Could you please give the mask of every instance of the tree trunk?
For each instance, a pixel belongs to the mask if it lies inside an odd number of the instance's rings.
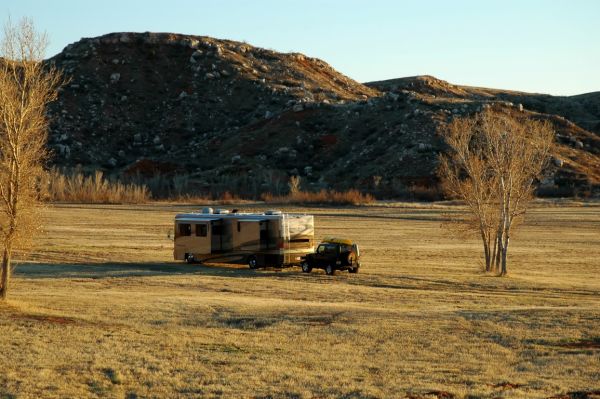
[[[482,230],[481,235],[484,248],[484,253],[486,266],[485,267],[486,272],[489,272],[491,268],[491,257],[489,241],[483,231]]]
[[[496,249],[494,253],[494,270],[499,273],[500,267],[502,248],[502,235],[500,231],[497,232],[496,243]]]
[[[3,254],[2,262],[1,266],[0,289],[0,300],[4,300],[6,299],[9,286],[10,277],[11,257],[10,250],[7,248],[5,248]]]
[[[0,266],[0,300],[2,300],[6,297],[4,289],[5,269],[3,266]]]
[[[497,240],[495,237],[494,240],[493,251],[491,252],[490,269],[489,271],[496,268],[497,262],[496,263],[497,253]]]
[[[502,261],[500,275],[502,276],[506,276],[507,272],[507,254],[509,243],[509,235],[507,234],[505,238],[504,243],[502,250]]]

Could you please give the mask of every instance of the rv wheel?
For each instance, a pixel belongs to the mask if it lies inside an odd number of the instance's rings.
[[[258,267],[257,260],[255,256],[252,256],[248,257],[248,265],[250,269],[255,269]]]
[[[186,258],[187,263],[189,263],[190,264],[195,263],[195,259],[193,254],[188,254]]]
[[[335,273],[335,269],[332,264],[328,264],[325,269],[326,274],[329,275],[334,275]]]
[[[301,264],[302,271],[305,273],[310,273],[312,270],[312,268],[307,261],[303,261]]]

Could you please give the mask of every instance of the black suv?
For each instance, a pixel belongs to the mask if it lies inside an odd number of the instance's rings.
[[[333,275],[336,270],[347,270],[351,273],[357,273],[360,267],[360,253],[357,245],[350,240],[335,238],[326,238],[319,244],[315,253],[308,254],[302,259],[301,263],[302,271],[309,274],[313,268],[319,268],[324,269],[327,275]]]

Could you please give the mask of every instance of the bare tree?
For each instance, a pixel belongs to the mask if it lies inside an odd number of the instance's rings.
[[[300,186],[301,180],[300,176],[295,175],[291,175],[288,181],[289,193],[289,195],[292,197],[297,195],[300,191]]]
[[[46,115],[46,105],[57,97],[58,89],[62,82],[62,76],[55,68],[44,65],[43,60],[47,43],[46,35],[36,31],[31,20],[25,18],[17,25],[13,25],[10,20],[4,25],[4,35],[0,43],[0,125],[0,241],[3,245],[0,272],[0,299],[6,299],[12,270],[12,256],[15,249],[23,248],[38,226],[39,190],[39,181],[47,154],[46,144],[47,140],[48,121]]]
[[[553,130],[549,123],[537,121],[520,116],[512,116],[509,111],[495,110],[487,110],[469,118],[458,118],[448,125],[446,140],[450,148],[447,156],[442,156],[439,171],[446,192],[451,196],[464,201],[469,211],[470,217],[461,220],[462,224],[482,238],[487,272],[494,270],[501,275],[507,275],[507,255],[510,242],[510,234],[518,219],[525,214],[528,205],[533,197],[535,185],[548,159],[554,136]]]
[[[491,246],[495,243],[496,222],[494,198],[496,191],[496,186],[492,180],[494,178],[486,167],[485,144],[478,132],[476,118],[465,118],[463,119],[456,119],[448,126],[446,140],[451,149],[449,158],[442,156],[439,173],[442,178],[443,188],[451,197],[463,200],[468,208],[469,212],[468,216],[459,220],[460,224],[476,233],[481,237],[483,246],[486,272],[491,270],[494,253]],[[455,215],[455,219],[460,216]]]

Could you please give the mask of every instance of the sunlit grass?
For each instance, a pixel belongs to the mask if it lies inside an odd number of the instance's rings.
[[[304,275],[297,269],[251,271],[242,266],[185,264],[172,262],[172,242],[167,238],[175,213],[195,208],[170,205],[118,206],[55,206],[47,209],[47,228],[36,250],[18,267],[9,303],[0,307],[0,397],[259,397],[306,398],[437,397],[446,392],[456,397],[507,398],[547,397],[573,391],[598,389],[600,374],[600,287],[600,207],[536,207],[529,213],[527,223],[514,238],[508,278],[497,278],[481,272],[478,240],[459,241],[440,228],[446,206],[372,205],[362,208],[287,208],[316,215],[317,239],[327,235],[346,236],[359,242],[364,262],[359,275],[340,272],[332,278],[319,271]]]

